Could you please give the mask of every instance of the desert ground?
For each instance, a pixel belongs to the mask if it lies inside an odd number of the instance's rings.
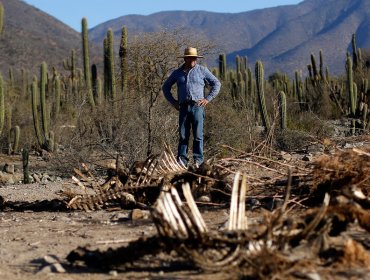
[[[85,211],[78,209],[67,209],[63,203],[69,200],[62,194],[67,192],[84,193],[92,190],[80,188],[72,178],[75,174],[60,174],[50,168],[50,159],[46,160],[39,155],[31,154],[29,163],[30,175],[37,178],[33,183],[23,184],[21,155],[0,155],[1,180],[0,195],[1,199],[0,222],[0,278],[9,280],[26,279],[228,279],[370,279],[370,243],[369,228],[354,218],[338,236],[330,237],[329,247],[324,250],[328,254],[336,248],[338,256],[324,256],[323,252],[313,256],[309,249],[295,250],[292,254],[307,254],[307,257],[298,257],[288,265],[284,265],[284,271],[271,268],[271,272],[259,274],[250,269],[244,269],[248,264],[231,266],[212,270],[198,266],[179,254],[162,252],[144,257],[127,265],[125,263],[107,268],[93,267],[82,260],[73,262],[67,259],[70,253],[80,247],[90,252],[97,250],[104,253],[109,249],[123,248],[139,240],[158,236],[157,228],[150,214],[151,207],[145,208],[143,203],[138,207],[125,207],[120,204],[110,203],[103,205],[102,209]],[[236,169],[248,175],[249,188],[246,195],[246,208],[245,215],[249,231],[257,232],[280,208],[286,191],[286,185],[277,183],[287,177],[286,172],[287,167],[291,167],[297,179],[302,186],[312,170],[313,163],[323,155],[333,156],[338,153],[355,152],[361,151],[368,157],[370,142],[368,136],[332,142],[328,148],[318,145],[309,152],[283,153],[268,162],[267,157],[246,155],[227,159],[215,163],[230,171],[225,180],[231,185]],[[215,201],[213,196],[194,196],[200,212],[210,232],[222,232],[226,227],[230,214],[230,199],[224,197]],[[308,211],[320,208],[320,204],[306,206],[294,182],[288,205],[290,218],[298,219]],[[369,200],[369,162],[363,162],[362,172],[356,180],[358,186],[362,185],[367,200],[361,210],[363,214],[369,215],[369,208],[365,208]],[[347,253],[352,244],[357,249],[353,254]],[[14,170],[6,170],[5,165],[14,166]],[[340,194],[332,192],[330,197]]]

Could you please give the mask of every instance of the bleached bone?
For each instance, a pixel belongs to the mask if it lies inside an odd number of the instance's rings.
[[[188,254],[191,255],[193,261],[197,263],[200,266],[208,270],[219,270],[220,268],[231,267],[236,266],[243,261],[244,257],[243,251],[241,249],[240,245],[237,245],[234,249],[222,258],[223,259],[218,260],[214,258],[209,258],[201,253],[198,252],[194,250],[188,250]]]
[[[230,214],[228,226],[228,230],[232,231],[233,230],[243,230],[247,229],[247,221],[245,215],[245,199],[247,188],[247,180],[246,182],[247,177],[243,176],[241,184],[240,181],[240,172],[237,172],[235,176],[232,191],[231,203],[230,208]]]
[[[182,187],[186,203],[182,202],[176,189],[172,188],[167,192],[162,192],[154,205],[152,213],[153,213],[154,221],[158,230],[159,234],[169,237],[174,237],[182,239],[186,239],[190,237],[199,238],[203,233],[207,232],[207,227],[196,205],[191,192],[189,184],[184,184]]]
[[[183,193],[188,206],[190,209],[192,215],[195,219],[196,225],[197,227],[202,233],[207,232],[207,227],[196,204],[192,195],[189,183],[185,183],[187,184],[183,184],[182,187]]]

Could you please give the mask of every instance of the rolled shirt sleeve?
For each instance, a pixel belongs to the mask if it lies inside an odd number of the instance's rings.
[[[173,72],[164,83],[162,87],[162,92],[163,90],[164,95],[168,102],[175,106],[175,105],[177,101],[173,96],[171,92],[172,85],[173,86],[176,82],[176,76],[175,72]]]
[[[211,89],[207,97],[206,98],[209,102],[213,100],[218,94],[220,90],[221,86],[221,84],[219,80],[210,72],[208,68],[206,68],[204,69],[205,75],[205,79],[207,83],[211,86]]]

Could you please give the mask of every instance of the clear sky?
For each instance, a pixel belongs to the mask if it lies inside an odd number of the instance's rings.
[[[73,28],[77,31],[81,31],[81,18],[86,17],[88,21],[88,27],[91,28],[106,21],[130,14],[147,15],[157,12],[164,11],[183,10],[187,11],[200,10],[215,12],[227,12],[234,13],[269,7],[273,7],[283,5],[296,4],[304,0],[188,0],[184,1],[168,0],[23,0],[27,3],[53,16]]]

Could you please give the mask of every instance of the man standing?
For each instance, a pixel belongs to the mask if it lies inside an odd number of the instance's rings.
[[[179,68],[173,71],[169,77],[164,83],[162,89],[165,97],[179,112],[179,141],[177,159],[179,163],[187,167],[189,162],[188,153],[188,147],[190,135],[191,128],[193,132],[193,156],[195,167],[198,168],[204,162],[203,147],[203,124],[205,113],[205,107],[219,92],[221,85],[220,81],[210,72],[208,68],[197,64],[197,58],[204,58],[197,54],[197,49],[192,47],[187,47],[184,51],[184,55],[180,57],[184,59],[184,64]],[[171,92],[171,87],[176,83],[177,87],[177,101],[173,96]],[[205,97],[205,84],[211,87],[209,94]]]

